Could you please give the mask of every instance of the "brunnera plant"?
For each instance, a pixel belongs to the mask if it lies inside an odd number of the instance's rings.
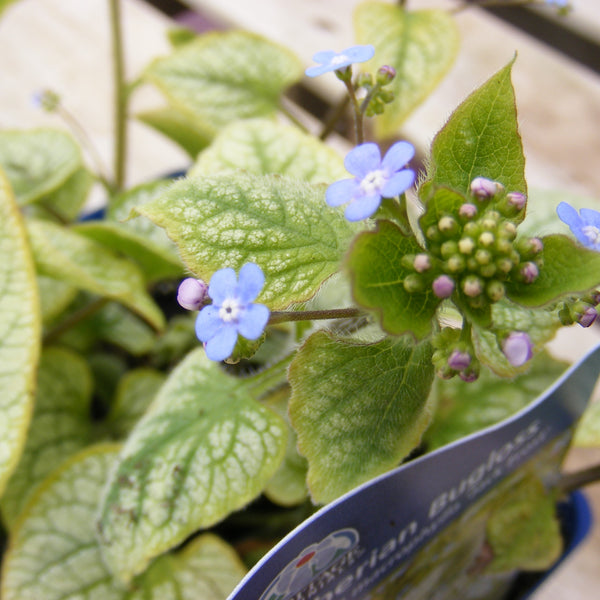
[[[1,577],[3,598],[225,598],[258,556],[317,508],[398,464],[419,448],[423,452],[491,424],[488,411],[499,389],[511,391],[493,413],[496,421],[526,405],[565,369],[542,350],[561,325],[592,325],[600,298],[600,212],[560,202],[554,234],[535,236],[536,222],[527,215],[528,193],[511,76],[512,60],[464,101],[433,140],[425,173],[414,171],[412,144],[398,139],[384,152],[376,140],[390,136],[447,72],[457,52],[456,16],[440,10],[416,10],[375,1],[359,5],[355,17],[358,44],[341,52],[319,51],[305,75],[337,77],[348,93],[355,145],[343,159],[325,143],[330,123],[319,137],[308,134],[297,121],[281,122],[283,93],[302,78],[302,64],[290,51],[256,35],[239,31],[204,34],[175,31],[172,53],[149,64],[139,80],[162,91],[166,106],[138,117],[182,146],[194,161],[185,178],[145,182],[130,189],[123,188],[128,93],[117,114],[113,173],[82,157],[88,143],[58,129],[0,131],[0,238],[9,260],[2,262],[0,354],[3,358],[0,436],[0,505],[7,542]],[[79,220],[92,184],[103,185],[108,202],[102,220]],[[77,123],[61,98],[47,90],[37,98],[42,107],[71,124]],[[539,204],[535,217],[551,219],[555,206]],[[598,445],[597,424],[597,414],[585,433]],[[109,1],[114,24],[120,20],[119,2]],[[127,87],[116,67],[116,88]],[[436,410],[441,396],[450,410]]]

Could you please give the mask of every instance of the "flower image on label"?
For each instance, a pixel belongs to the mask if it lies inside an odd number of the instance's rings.
[[[358,544],[359,536],[356,530],[348,528],[333,532],[318,543],[312,544],[300,552],[278,575],[260,598],[260,600],[286,600],[306,588],[314,579],[344,556]]]

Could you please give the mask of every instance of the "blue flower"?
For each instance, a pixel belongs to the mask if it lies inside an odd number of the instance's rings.
[[[355,176],[354,178],[341,180],[330,185],[326,193],[326,203],[333,207],[348,203],[345,212],[346,218],[350,221],[358,221],[369,217],[375,213],[380,204],[382,197],[393,197],[404,193],[414,182],[415,174],[413,170],[403,168],[414,155],[414,148],[409,142],[401,141],[391,146],[382,161],[378,146],[373,143],[361,144],[349,152],[344,163],[348,172]]]
[[[561,202],[557,208],[557,213],[560,219],[569,226],[576,238],[584,245],[595,250],[600,251],[600,212],[590,209],[582,208],[579,213],[572,206],[565,202]]]
[[[211,360],[220,361],[230,356],[236,344],[238,333],[247,339],[254,340],[260,337],[269,319],[269,309],[261,304],[253,304],[264,284],[264,276],[259,266],[253,263],[247,263],[240,270],[238,280],[233,269],[225,268],[214,273],[209,284],[208,293],[214,304],[204,307],[198,315],[195,327],[197,338],[205,344],[206,354]]]
[[[339,53],[329,50],[316,53],[313,57],[314,61],[321,64],[306,69],[305,74],[310,77],[316,77],[327,72],[338,70],[348,66],[354,63],[358,63],[368,61],[374,56],[375,50],[372,45],[357,45],[346,49]]]

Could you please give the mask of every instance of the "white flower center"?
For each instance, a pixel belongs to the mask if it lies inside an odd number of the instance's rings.
[[[237,299],[233,298],[226,298],[223,302],[219,310],[219,317],[223,322],[228,323],[232,322],[237,321],[240,312],[242,307]]]
[[[339,65],[348,61],[349,60],[347,56],[343,54],[340,54],[333,57],[330,64],[335,65]]]
[[[582,232],[592,244],[600,244],[600,228],[592,225],[587,225],[582,228]]]
[[[360,188],[364,195],[369,196],[380,193],[387,181],[387,177],[384,170],[379,169],[368,173],[361,181]]]

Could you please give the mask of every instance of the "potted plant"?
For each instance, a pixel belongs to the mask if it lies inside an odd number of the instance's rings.
[[[561,326],[594,324],[600,299],[600,214],[592,208],[538,201],[531,217],[511,74],[515,58],[468,97],[435,136],[424,168],[416,169],[412,144],[399,140],[380,145],[451,66],[458,39],[450,13],[368,2],[357,10],[358,44],[340,52],[318,51],[306,77],[336,76],[347,90],[353,122],[352,147],[343,158],[320,137],[310,134],[296,118],[277,119],[282,93],[303,76],[303,67],[293,53],[254,34],[238,31],[202,34],[174,29],[171,54],[152,62],[133,85],[123,81],[119,0],[111,0],[116,80],[115,169],[110,175],[85,163],[78,142],[66,132],[48,129],[0,132],[0,233],[4,250],[0,353],[4,357],[0,468],[5,547],[1,585],[3,598],[226,598],[256,561],[298,524],[307,522],[294,539],[302,552],[268,556],[279,574],[254,594],[264,598],[403,597],[456,597],[456,585],[469,582],[469,597],[502,597],[520,570],[549,568],[562,550],[555,504],[569,485],[555,476],[597,374],[597,352],[570,371],[543,350]],[[159,88],[167,106],[139,117],[181,145],[194,160],[185,176],[145,182],[126,190],[123,184],[128,99],[142,83]],[[439,489],[428,506],[429,529],[385,520],[375,506],[399,505],[398,481],[443,480],[457,461],[470,469],[459,482]],[[373,529],[392,527],[396,532],[367,556],[352,526],[309,539],[309,528],[352,507],[374,519]],[[384,34],[386,23],[403,23],[410,18],[419,26],[405,41],[411,50],[395,57]],[[100,220],[79,219],[93,181],[102,184],[108,204]],[[76,124],[60,97],[46,89],[36,99],[43,108]],[[420,531],[411,549],[411,562],[375,571]],[[568,408],[568,417],[547,422],[526,417]],[[426,78],[407,76],[424,55],[430,62]],[[565,403],[576,377],[581,377],[577,403]],[[596,415],[592,414],[585,431],[594,441]],[[555,232],[536,236],[542,220]],[[343,565],[356,569],[334,583]],[[473,500],[458,510],[454,501],[464,496]]]

